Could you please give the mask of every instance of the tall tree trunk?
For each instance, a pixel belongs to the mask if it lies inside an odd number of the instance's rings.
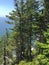
[[[4,65],[6,65],[6,41],[4,39]]]

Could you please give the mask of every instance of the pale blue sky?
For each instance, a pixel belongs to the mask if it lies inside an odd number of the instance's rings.
[[[4,17],[6,15],[11,11],[14,9],[14,0],[0,0],[0,17]]]

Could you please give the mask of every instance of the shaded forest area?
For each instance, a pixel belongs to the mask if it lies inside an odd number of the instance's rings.
[[[15,7],[13,11],[9,13],[10,14],[5,16],[10,19],[10,20],[11,21],[7,20],[7,24],[12,25],[13,25],[13,28],[7,29],[6,30],[6,34],[0,38],[0,65],[49,65],[49,0],[37,0],[39,1],[35,0],[14,0],[14,3],[13,3]],[[10,29],[12,32],[9,32]]]

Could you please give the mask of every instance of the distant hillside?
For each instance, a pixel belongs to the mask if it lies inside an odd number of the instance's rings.
[[[4,35],[5,33],[5,29],[7,28],[11,28],[13,26],[8,24],[7,25],[6,21],[10,20],[5,17],[0,17],[0,36]]]

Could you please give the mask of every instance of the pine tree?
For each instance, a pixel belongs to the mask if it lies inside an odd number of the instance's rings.
[[[48,19],[48,8],[47,7],[49,7],[48,3],[49,1],[48,0],[47,1],[46,0],[44,1],[44,6],[43,6],[44,7],[43,10],[41,10],[41,12],[38,12],[38,15],[36,20],[37,20],[37,32],[39,33],[37,35],[38,35],[37,49],[38,49],[38,54],[37,57],[39,61],[39,63],[41,65],[43,64],[44,65],[44,64],[47,65],[49,63],[49,60],[48,59],[49,59],[48,53],[49,54],[49,51],[48,50],[49,50],[48,46],[49,46],[49,42],[47,42],[49,38],[48,37],[49,37],[48,33],[49,33],[48,29],[49,27],[48,26],[49,26],[48,20],[49,21]],[[45,59],[46,62],[43,61]],[[42,59],[41,57],[43,57]],[[43,12],[41,13],[41,12]],[[42,61],[41,61],[42,60]],[[43,61],[43,62],[42,61]]]
[[[30,60],[31,62],[32,59],[31,50],[32,40],[34,39],[32,39],[34,31],[35,31],[35,28],[33,27],[35,20],[34,22],[36,14],[36,13],[38,6],[35,5],[38,5],[38,1],[37,3],[35,0],[34,1],[30,0],[27,0],[25,3],[23,0],[19,1],[15,0],[15,10],[10,13],[9,16],[6,16],[13,21],[15,22],[13,22],[14,24],[14,28],[13,29],[14,35],[13,35],[16,47],[16,62],[19,63],[19,61],[23,60],[24,59]],[[12,22],[7,22],[10,23]]]

